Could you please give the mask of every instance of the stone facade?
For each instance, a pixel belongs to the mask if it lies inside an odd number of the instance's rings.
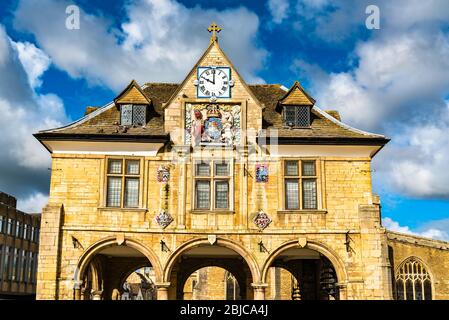
[[[237,279],[243,299],[285,299],[292,294],[292,279],[284,271],[277,275],[275,269],[289,270],[294,276],[298,285],[296,299],[393,299],[392,268],[388,247],[392,247],[397,261],[407,255],[409,244],[388,239],[389,233],[381,226],[379,198],[372,193],[371,160],[387,141],[384,137],[365,133],[342,124],[338,119],[314,107],[310,110],[313,123],[325,123],[328,127],[311,125],[312,130],[279,128],[287,138],[267,146],[260,143],[261,132],[269,121],[267,107],[245,83],[219,46],[217,40],[212,43],[195,66],[231,67],[233,85],[231,99],[197,99],[196,67],[157,111],[161,116],[150,119],[146,128],[119,128],[106,136],[104,132],[110,127],[98,125],[98,135],[82,136],[74,133],[119,105],[117,101],[126,100],[123,96],[116,98],[117,103],[92,112],[84,119],[65,128],[40,133],[36,136],[52,153],[52,170],[49,203],[43,212],[37,290],[37,299],[79,299],[85,297],[109,299],[132,271],[145,265],[153,267],[158,299],[183,299],[185,283],[194,272],[205,267],[220,267],[232,273]],[[241,111],[241,137],[238,143],[228,146],[202,146],[195,148],[185,143],[185,110],[188,103],[217,103],[238,105]],[[228,205],[226,210],[197,209],[195,203],[195,163],[204,160],[225,159],[229,165]],[[313,209],[287,209],[285,203],[285,167],[288,160],[311,161],[315,164],[316,204]],[[108,163],[113,159],[138,162],[138,203],[135,208],[119,208],[108,206]],[[289,103],[312,99],[296,83]],[[163,129],[170,139],[163,143],[161,134],[150,136],[157,119],[163,119]],[[256,167],[261,164],[268,166],[268,180],[256,183]],[[271,221],[265,229],[253,223],[257,213],[263,211]],[[446,298],[447,283],[443,275],[439,285],[435,284],[435,290],[442,290],[435,297]],[[158,171],[162,166],[169,170],[168,182],[158,179]],[[144,90],[125,90],[137,101]],[[174,219],[160,224],[162,210]],[[273,277],[279,278],[279,287],[273,286]],[[124,267],[112,269],[107,266],[116,263]],[[320,134],[320,139],[308,136],[310,132]],[[145,100],[155,104],[156,95]],[[220,281],[207,281],[221,287]],[[430,248],[424,255],[433,254]]]

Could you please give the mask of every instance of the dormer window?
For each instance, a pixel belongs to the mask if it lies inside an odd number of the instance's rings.
[[[295,127],[304,128],[310,127],[311,119],[310,115],[311,111],[309,106],[284,106],[284,122],[285,126],[291,127]]]
[[[146,124],[146,111],[147,107],[146,105],[128,104],[123,104],[125,105],[121,105],[121,125],[126,126],[142,126]]]

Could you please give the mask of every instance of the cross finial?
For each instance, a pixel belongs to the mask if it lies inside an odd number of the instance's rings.
[[[210,41],[211,43],[217,41],[217,32],[218,34],[221,30],[221,28],[214,22],[209,26],[208,31],[213,34],[212,35]]]

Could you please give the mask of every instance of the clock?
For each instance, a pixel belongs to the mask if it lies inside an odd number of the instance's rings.
[[[197,80],[194,82],[197,86],[197,98],[231,98],[231,92],[230,88],[234,82],[231,79],[231,71],[229,67],[198,67],[197,74]]]

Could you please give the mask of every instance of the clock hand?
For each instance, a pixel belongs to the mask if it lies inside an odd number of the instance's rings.
[[[215,86],[215,72],[213,72],[213,82],[212,82]]]
[[[215,84],[215,83],[208,79],[202,76],[199,78],[201,78],[213,84]]]

